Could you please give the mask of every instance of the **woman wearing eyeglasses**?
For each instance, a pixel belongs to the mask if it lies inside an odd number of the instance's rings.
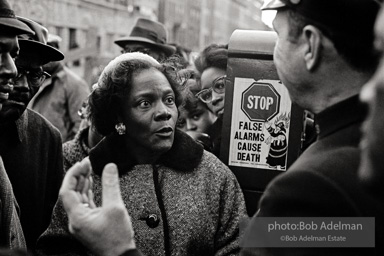
[[[212,44],[203,50],[195,61],[196,68],[200,73],[201,91],[195,95],[203,102],[206,103],[209,109],[218,117],[215,123],[209,128],[208,134],[211,138],[213,145],[213,149],[212,153],[219,157],[220,153],[221,136],[224,108],[226,75],[226,71],[228,56],[228,45],[222,45]]]
[[[234,255],[239,253],[239,220],[246,215],[243,195],[236,178],[226,166],[186,134],[176,129],[176,125],[181,97],[175,69],[159,64],[154,58],[138,52],[122,54],[107,65],[100,77],[97,88],[93,90],[89,98],[89,116],[97,131],[104,137],[90,152],[90,159],[93,171],[92,178],[94,182],[93,191],[94,195],[93,199],[81,201],[91,208],[102,205],[101,190],[101,174],[105,165],[112,162],[118,166],[122,197],[132,221],[136,245],[145,255]],[[51,225],[38,241],[39,254],[53,255],[66,254],[88,254],[87,249],[71,237],[68,228],[68,221],[60,201],[55,208]]]
[[[183,102],[179,108],[179,116],[177,124],[177,128],[185,132],[198,142],[204,146],[204,149],[211,152],[212,150],[212,143],[210,138],[207,133],[210,128],[217,118],[207,106],[207,105],[200,100],[195,96],[200,90],[200,85],[198,82],[194,71],[186,69],[182,69],[184,70],[179,71],[179,74],[190,73],[188,78],[182,87],[184,96],[183,98]]]

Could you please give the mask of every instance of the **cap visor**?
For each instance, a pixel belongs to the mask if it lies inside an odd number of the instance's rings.
[[[261,10],[276,10],[282,8],[286,6],[286,4],[280,0],[269,0],[271,1],[266,1],[261,8]]]

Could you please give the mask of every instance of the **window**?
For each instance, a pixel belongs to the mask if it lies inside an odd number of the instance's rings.
[[[69,47],[70,51],[72,49],[76,49],[78,46],[76,38],[77,33],[76,29],[70,28],[69,31]]]
[[[62,39],[63,35],[63,27],[56,27],[56,35],[60,36]]]

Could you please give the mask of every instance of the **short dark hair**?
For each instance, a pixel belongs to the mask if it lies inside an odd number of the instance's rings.
[[[290,31],[289,31],[291,38],[295,39],[299,36],[306,25],[312,25],[316,27],[327,37],[332,41],[337,51],[344,60],[357,70],[362,71],[368,71],[373,72],[376,68],[379,62],[379,56],[374,47],[374,40],[373,25],[372,28],[372,33],[365,33],[367,36],[356,38],[356,34],[348,33],[343,33],[337,32],[323,26],[317,22],[310,19],[291,9],[287,8]]]
[[[197,70],[201,73],[206,69],[212,67],[214,67],[226,71],[228,59],[228,45],[212,44],[211,44],[202,51],[196,59],[194,63]]]
[[[199,102],[206,104],[202,102],[195,96],[200,90],[200,86],[195,86],[198,82],[196,78],[192,78],[188,80],[185,87],[182,92],[183,94],[183,98],[182,109],[183,107],[186,111],[190,112],[194,110],[198,107]]]
[[[138,58],[136,59],[127,59],[115,62],[112,66],[108,65],[104,70],[99,79],[98,85],[92,92],[89,97],[89,119],[94,125],[98,133],[105,136],[110,134],[115,131],[115,126],[118,122],[118,113],[121,113],[122,109],[122,102],[126,99],[130,92],[131,86],[134,76],[144,70],[153,69],[158,70],[164,74],[171,86],[175,94],[175,101],[177,108],[181,103],[182,99],[177,80],[175,78],[172,69],[163,65],[159,64],[153,59],[154,63],[143,59]]]
[[[191,91],[187,90],[184,93],[184,99],[183,103],[181,107],[187,111],[190,112],[197,108],[199,102],[199,98],[198,100]]]

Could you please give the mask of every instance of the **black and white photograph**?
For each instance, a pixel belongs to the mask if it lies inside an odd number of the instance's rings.
[[[310,256],[383,256],[384,250],[384,9],[382,0],[0,0],[0,256]]]

